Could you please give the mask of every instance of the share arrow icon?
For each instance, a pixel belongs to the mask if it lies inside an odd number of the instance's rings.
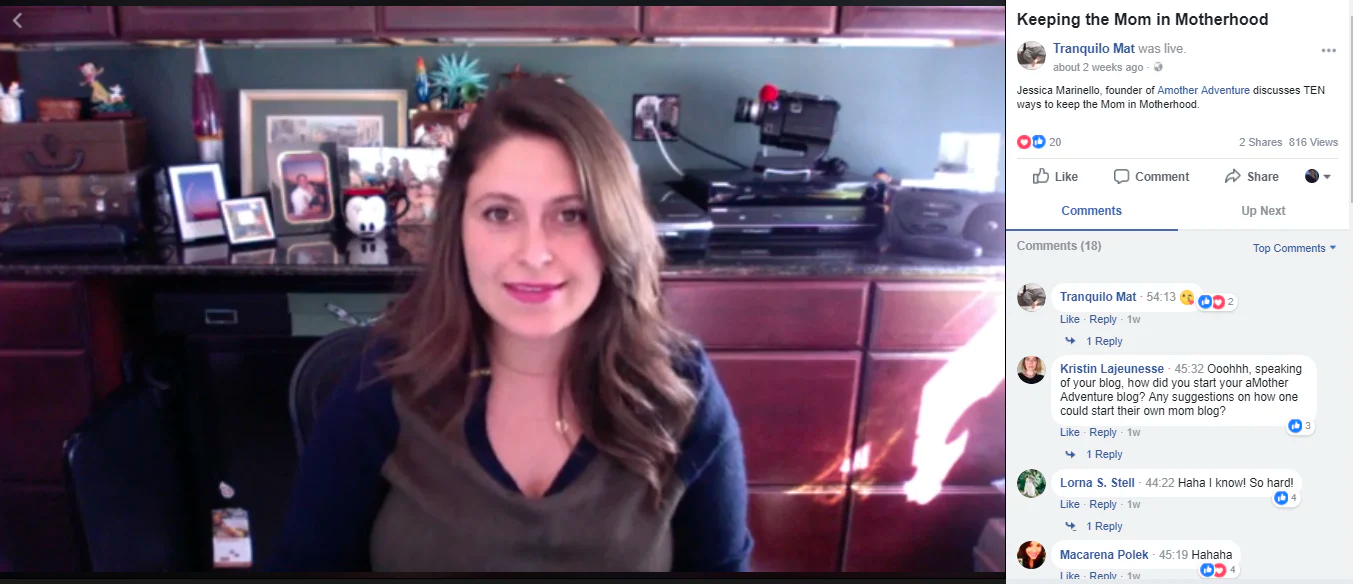
[[[1065,454],[1070,458],[1074,458],[1075,454],[1073,451],[1065,451]]]
[[[1075,340],[1074,338],[1070,337],[1065,337],[1065,340],[1070,344],[1074,344]]]

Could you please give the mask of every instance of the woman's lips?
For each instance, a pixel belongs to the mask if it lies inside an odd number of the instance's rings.
[[[509,283],[503,285],[510,296],[519,301],[528,304],[540,304],[546,302],[559,290],[563,288],[564,284],[530,283]]]

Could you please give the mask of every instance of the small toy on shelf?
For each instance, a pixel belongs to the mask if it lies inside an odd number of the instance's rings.
[[[879,167],[876,172],[872,175],[872,182],[867,186],[863,197],[866,201],[886,205],[890,202],[889,190],[892,185],[893,180],[891,176],[884,167]]]
[[[22,104],[19,98],[23,91],[20,87],[18,81],[10,83],[7,92],[0,86],[0,122],[10,124],[15,123],[19,123],[23,121],[22,110]]]
[[[502,78],[497,88],[504,89],[522,80],[533,77],[530,73],[523,71],[520,64],[515,64],[511,72],[499,74]]]
[[[426,110],[430,97],[429,81],[425,62],[422,57],[418,57],[416,61],[415,80],[415,92],[419,104],[418,109]]]
[[[92,89],[90,99],[93,117],[97,119],[116,118],[129,118],[133,115],[131,106],[125,99],[120,85],[112,85],[111,92],[97,79],[105,71],[92,63],[85,63],[79,69],[85,80],[80,86],[88,86]]]
[[[472,110],[476,103],[488,89],[485,80],[488,75],[478,70],[479,59],[470,60],[467,51],[458,58],[443,56],[439,58],[439,69],[430,75],[431,87],[443,98],[445,107],[449,109],[461,109]]]

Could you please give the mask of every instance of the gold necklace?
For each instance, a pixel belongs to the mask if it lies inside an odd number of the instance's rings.
[[[563,418],[561,407],[554,425],[557,432],[563,436],[567,436],[571,427],[567,421]],[[492,368],[480,368],[473,370],[470,374],[470,378],[488,377],[492,376]]]

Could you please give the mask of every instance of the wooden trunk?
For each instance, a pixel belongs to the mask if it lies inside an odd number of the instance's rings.
[[[130,172],[148,164],[147,125],[145,119],[135,119],[97,120],[70,122],[40,122],[0,125],[0,176],[10,177],[36,175],[92,174],[114,174]]]

